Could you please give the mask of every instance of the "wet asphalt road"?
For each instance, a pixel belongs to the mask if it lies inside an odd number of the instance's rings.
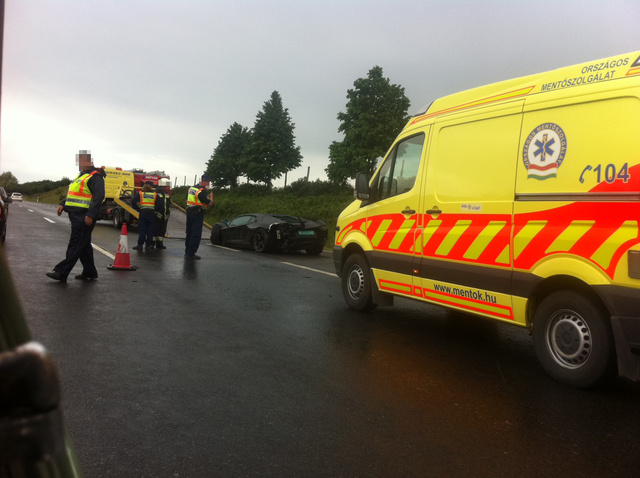
[[[346,309],[329,252],[317,258],[302,254],[264,255],[209,246],[203,240],[200,261],[184,261],[184,219],[174,210],[166,250],[130,254],[136,272],[108,271],[113,259],[96,251],[99,281],[58,283],[44,276],[63,256],[70,231],[66,217],[57,218],[54,206],[28,203],[11,205],[5,250],[34,338],[45,344],[59,365],[65,417],[85,477],[638,477],[640,466],[640,385],[620,381],[601,391],[579,391],[553,381],[539,368],[527,331],[400,300],[394,306],[363,315]],[[116,253],[120,232],[105,222],[97,225],[93,243],[110,253]],[[132,247],[137,235],[132,231],[127,240]]]

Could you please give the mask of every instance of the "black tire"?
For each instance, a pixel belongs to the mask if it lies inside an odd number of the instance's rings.
[[[222,244],[221,235],[221,229],[219,225],[218,224],[214,224],[211,229],[211,233],[210,238],[211,243],[215,245],[220,245]]]
[[[123,220],[121,212],[118,208],[113,211],[113,224],[114,228],[118,229],[122,229]]]
[[[348,257],[344,265],[342,275],[342,288],[345,301],[350,308],[355,310],[364,311],[372,310],[376,307],[372,299],[372,289],[369,266],[365,257],[362,254],[356,253]]]
[[[553,293],[544,299],[535,312],[533,324],[533,341],[538,359],[547,373],[559,381],[581,388],[593,387],[609,380],[615,375],[615,351],[609,316],[603,308],[587,296],[576,291],[565,290]]]
[[[324,248],[324,244],[318,244],[314,246],[309,248],[306,248],[305,251],[308,255],[319,255],[323,252]]]
[[[266,230],[259,228],[254,233],[252,239],[252,243],[253,247],[256,252],[263,253],[268,252],[270,247],[268,234]]]

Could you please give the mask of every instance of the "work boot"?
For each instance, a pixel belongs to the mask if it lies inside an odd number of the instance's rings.
[[[132,249],[140,251],[143,249],[143,246],[139,244],[135,246]]]
[[[158,249],[166,249],[166,245],[165,247],[162,241],[156,241],[155,246]]]
[[[47,276],[55,280],[62,282],[66,282],[66,277],[63,276],[59,273],[55,271],[51,271],[53,272],[47,272],[46,275]]]

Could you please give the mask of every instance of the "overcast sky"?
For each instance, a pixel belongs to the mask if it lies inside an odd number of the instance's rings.
[[[5,12],[0,161],[0,172],[10,171],[22,182],[76,177],[75,154],[81,149],[91,150],[96,165],[167,171],[180,185],[202,174],[218,141],[234,121],[251,128],[272,91],[278,90],[295,126],[294,134],[303,157],[302,167],[289,173],[288,183],[305,176],[310,167],[310,179],[326,179],[329,144],[339,139],[337,113],[345,111],[347,90],[377,64],[392,83],[404,87],[413,113],[441,96],[480,85],[619,54],[640,50],[640,0],[619,0],[486,0],[482,1],[380,0],[6,0]],[[282,187],[284,177],[273,184]]]

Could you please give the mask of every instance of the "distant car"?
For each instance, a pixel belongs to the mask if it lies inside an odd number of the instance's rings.
[[[317,255],[322,252],[327,241],[328,229],[325,222],[320,220],[312,221],[298,216],[275,214],[245,214],[228,221],[223,221],[212,226],[210,239],[212,244],[253,249],[257,252],[263,252],[297,250],[302,250],[311,255]]]
[[[15,201],[22,201],[23,199],[22,194],[18,192],[13,192],[11,196],[11,199]]]

